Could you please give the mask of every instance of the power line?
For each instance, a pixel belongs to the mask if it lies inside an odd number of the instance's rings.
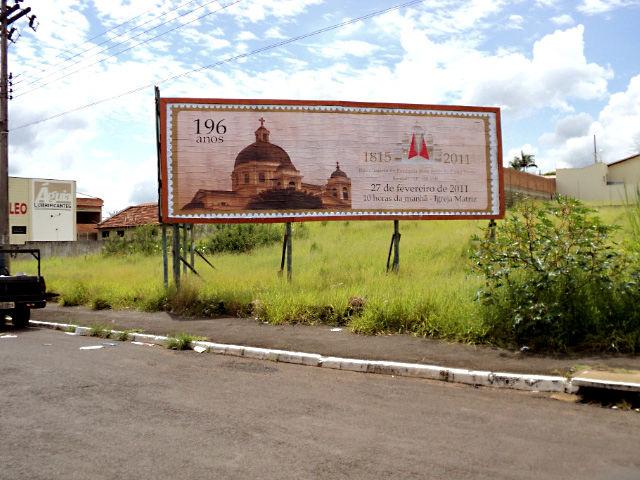
[[[236,55],[205,66],[200,67],[178,74],[167,77],[156,82],[148,83],[133,89],[80,106],[59,113],[45,118],[24,124],[14,128],[11,130],[17,130],[35,125],[72,113],[132,94],[153,86],[156,83],[166,83],[174,81],[182,77],[244,58],[248,57],[311,37],[324,33],[335,30],[354,23],[376,17],[392,11],[412,6],[423,2],[426,0],[413,0],[380,10],[376,11],[336,24],[284,40],[241,54]]]
[[[56,49],[71,56],[60,62],[47,64],[51,69],[63,64],[77,56],[85,53],[113,40],[114,39],[108,39],[102,42],[80,52],[74,54],[72,50],[76,48],[79,48],[123,26],[155,10],[155,8],[152,8],[141,13],[127,20],[88,39],[80,44],[73,46],[69,49]],[[122,36],[136,29],[141,27],[154,20],[162,17],[174,11],[196,2],[198,0],[190,0],[171,10],[168,10],[162,14],[117,35],[115,38]],[[25,75],[25,73],[19,73],[14,78]],[[58,54],[53,59],[62,57],[62,54]],[[45,68],[40,70],[40,72],[44,72],[49,69]]]
[[[177,19],[184,15],[188,15],[215,2],[221,3],[219,0],[209,0],[209,1],[186,13],[167,20],[123,40],[99,51],[86,58],[82,58],[51,73],[29,81],[24,87],[36,84],[47,77],[66,70],[84,61],[96,58],[101,54],[113,49],[145,34]],[[120,37],[153,21],[162,18],[173,11],[169,11],[157,17],[153,18],[118,35],[114,38]],[[131,49],[127,48],[115,54],[110,55],[98,61],[82,67],[73,71],[70,75],[111,58]],[[57,65],[61,65],[78,57],[84,53],[114,40],[115,39],[108,39],[93,47],[72,56]],[[34,87],[16,96],[20,96],[47,85],[53,82],[66,77],[66,75],[59,78]],[[163,35],[159,35],[152,38],[134,45],[134,47],[152,40]],[[218,10],[208,13],[197,19],[203,18],[218,11]],[[193,0],[181,6],[187,5],[195,2]],[[40,72],[45,72],[50,70],[44,69]],[[20,80],[17,84],[26,80]],[[192,23],[194,20],[186,23]]]
[[[17,97],[38,89],[90,67],[101,63],[109,59],[119,55],[131,49],[160,37],[180,28],[185,25],[189,24],[213,14],[242,0],[236,1],[217,10],[209,12],[203,15],[146,40],[140,42],[118,52],[110,55],[100,60],[84,66],[55,79],[36,86],[16,96]],[[90,57],[85,59],[81,59],[54,72],[50,75],[67,70],[69,68],[91,58],[96,58],[101,54],[128,42],[179,18],[179,16],[163,22],[128,38],[109,47],[103,49]],[[208,2],[186,13],[188,15],[212,3],[216,2],[220,3],[220,0],[209,0]],[[46,78],[43,76],[26,84],[26,86],[32,85],[41,81]]]

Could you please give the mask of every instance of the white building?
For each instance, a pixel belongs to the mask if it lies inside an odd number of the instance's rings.
[[[76,183],[72,180],[62,180],[9,177],[9,218],[10,240],[11,244],[23,244],[28,241],[76,241]]]
[[[608,164],[602,163],[597,163],[581,168],[560,169],[556,170],[556,187],[559,194],[594,203],[610,205],[623,205],[628,202],[635,202],[637,190],[640,186],[640,153]]]

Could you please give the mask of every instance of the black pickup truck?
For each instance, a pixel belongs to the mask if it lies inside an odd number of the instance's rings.
[[[0,324],[4,322],[7,316],[11,317],[12,322],[15,328],[25,328],[30,320],[30,308],[44,308],[46,304],[46,290],[45,281],[41,274],[40,250],[36,249],[0,248],[0,253],[7,253],[13,256],[20,254],[31,254],[37,261],[37,276],[24,274],[10,275],[6,269],[0,272]]]

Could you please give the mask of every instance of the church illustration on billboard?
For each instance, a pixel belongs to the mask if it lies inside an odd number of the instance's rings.
[[[199,189],[191,200],[182,210],[233,211],[246,210],[351,209],[351,180],[336,162],[336,168],[327,180],[326,185],[319,185],[302,182],[303,177],[285,150],[279,146],[270,142],[270,131],[264,126],[265,120],[260,118],[260,126],[255,132],[255,142],[242,149],[236,157],[233,171],[231,175],[231,191]]]

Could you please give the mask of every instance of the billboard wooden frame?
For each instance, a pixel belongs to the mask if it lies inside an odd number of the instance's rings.
[[[500,108],[496,107],[462,106],[454,106],[419,104],[340,101],[312,100],[194,98],[160,97],[159,102],[159,169],[158,173],[159,191],[159,215],[161,223],[169,224],[234,223],[276,223],[318,221],[375,220],[440,220],[499,219],[504,217],[505,209]],[[494,213],[477,213],[473,214],[457,213],[431,213],[387,213],[363,214],[346,211],[329,213],[320,215],[311,213],[304,215],[299,214],[294,216],[284,213],[269,217],[258,216],[246,217],[237,217],[222,215],[217,218],[185,215],[175,216],[169,215],[169,179],[167,149],[167,114],[168,106],[173,104],[236,105],[256,106],[259,113],[261,107],[274,106],[325,107],[401,110],[417,110],[451,112],[487,113],[495,115],[495,132],[498,191],[498,211]]]

